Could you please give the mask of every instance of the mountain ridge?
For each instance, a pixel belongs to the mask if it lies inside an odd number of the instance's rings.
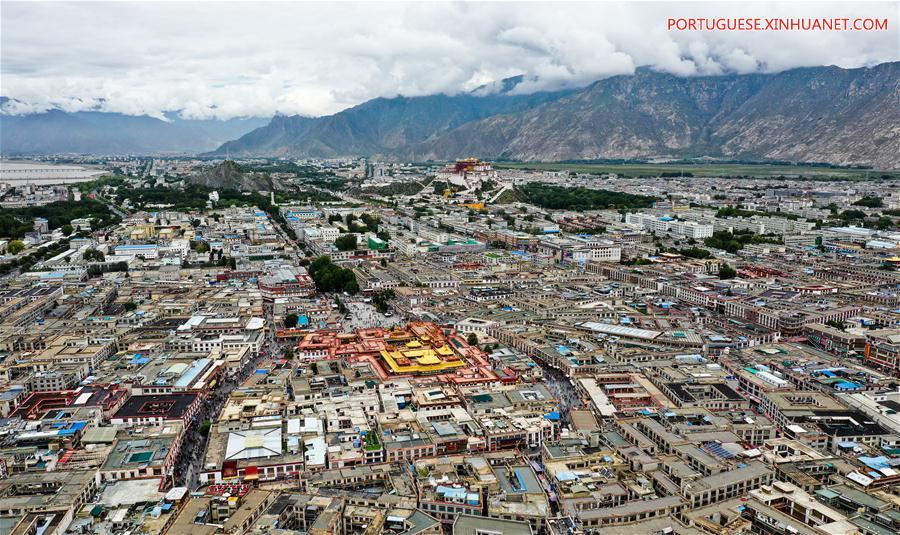
[[[472,121],[505,112],[520,111],[567,94],[572,90],[515,95],[510,93],[525,77],[519,76],[500,81],[499,91],[481,95],[471,92],[452,96],[443,94],[415,97],[400,96],[391,98],[379,97],[331,115],[313,118],[302,116],[276,116],[270,124],[257,129],[241,138],[224,144],[206,156],[219,156],[227,154],[241,156],[257,155],[267,151],[269,156],[288,156],[300,154],[316,157],[354,156],[391,153]],[[285,138],[285,132],[293,132],[295,137]]]
[[[309,118],[303,136],[273,147],[269,139],[260,147],[246,136],[222,146],[210,155],[222,154],[225,147],[232,154],[247,156],[331,157],[364,156],[422,161],[474,156],[489,159],[542,161],[705,156],[738,159],[856,164],[895,168],[900,165],[899,151],[888,149],[900,145],[900,88],[900,61],[865,68],[807,67],[768,74],[760,73],[683,77],[639,67],[632,75],[620,75],[596,81],[580,89],[547,94],[541,99],[482,110],[485,115],[462,122],[444,119],[428,131],[409,104],[440,103],[439,99],[479,99],[471,93],[460,96],[406,97],[373,100],[325,118]],[[390,115],[395,133],[413,124],[419,129],[413,137],[379,139],[379,135],[357,127],[353,116],[370,112],[387,102],[394,107]],[[515,98],[508,93],[524,79],[516,76],[517,82],[494,99]],[[255,132],[256,137],[266,140],[266,126]],[[817,108],[828,116],[815,117]]]

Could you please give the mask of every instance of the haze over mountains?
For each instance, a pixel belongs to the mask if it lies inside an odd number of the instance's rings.
[[[55,109],[42,113],[26,115],[0,115],[0,152],[5,155],[30,154],[62,154],[66,153],[115,154],[191,153],[211,150],[232,139],[268,122],[265,118],[239,118],[226,121],[182,119],[173,115],[167,121],[147,116],[135,116],[118,113],[95,111],[68,112]],[[7,103],[4,96],[2,103]]]
[[[466,156],[531,161],[708,156],[747,160],[781,160],[900,167],[900,62],[866,68],[812,67],[771,74],[726,75],[683,78],[646,69],[598,81],[582,89],[521,95],[515,92],[523,77],[515,77],[464,94],[374,99],[335,114],[321,117],[278,116],[251,132],[252,120],[213,126],[90,112],[67,114],[59,112],[20,117],[2,116],[2,152],[150,152],[167,150],[206,151],[215,136],[244,128],[208,155],[307,157],[373,156],[411,160],[450,159]]]

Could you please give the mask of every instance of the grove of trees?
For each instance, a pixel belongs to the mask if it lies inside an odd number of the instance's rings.
[[[326,255],[317,258],[311,262],[308,268],[309,273],[316,285],[317,290],[321,292],[346,292],[350,294],[356,294],[359,290],[359,286],[354,272],[350,269],[342,268],[332,263],[330,257]]]
[[[657,199],[649,196],[637,195],[601,189],[592,189],[581,187],[566,187],[556,186],[540,183],[530,183],[518,187],[519,191],[523,194],[527,201],[543,208],[554,209],[563,209],[579,211],[614,208],[650,208]]]

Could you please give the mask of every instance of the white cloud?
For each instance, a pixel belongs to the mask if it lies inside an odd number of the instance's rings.
[[[519,73],[529,76],[519,92],[583,85],[607,76],[630,73],[642,65],[684,76],[727,73],[770,72],[801,66],[836,64],[847,68],[898,60],[896,2],[867,4],[809,3],[640,3],[620,4],[456,3],[366,4],[255,3],[24,3],[4,1],[0,30],[0,94],[18,100],[4,109],[20,113],[57,107],[68,110],[94,109],[160,116],[164,111],[177,110],[190,117],[270,116],[275,113],[318,115],[332,113],[375,97],[460,92]],[[888,17],[889,32],[670,32],[664,28],[667,16],[829,17]]]

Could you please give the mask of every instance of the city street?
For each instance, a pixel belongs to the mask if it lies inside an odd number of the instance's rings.
[[[534,359],[539,365],[543,371],[544,375],[543,383],[548,389],[559,401],[559,409],[562,425],[570,425],[571,421],[570,416],[570,410],[583,408],[582,398],[570,381],[570,379],[557,369],[549,366],[537,359]]]
[[[221,381],[209,394],[199,413],[185,432],[185,436],[180,453],[180,457],[175,466],[174,473],[176,485],[186,486],[191,490],[196,490],[199,486],[199,475],[202,470],[202,465],[209,435],[205,436],[199,432],[202,421],[207,420],[214,425],[226,401],[232,392],[248,377],[252,374],[257,367],[266,357],[271,349],[280,357],[281,353],[281,347],[275,344],[271,329],[268,335],[268,341],[259,355],[252,359],[233,377],[223,377]],[[267,316],[272,313],[267,308]]]

